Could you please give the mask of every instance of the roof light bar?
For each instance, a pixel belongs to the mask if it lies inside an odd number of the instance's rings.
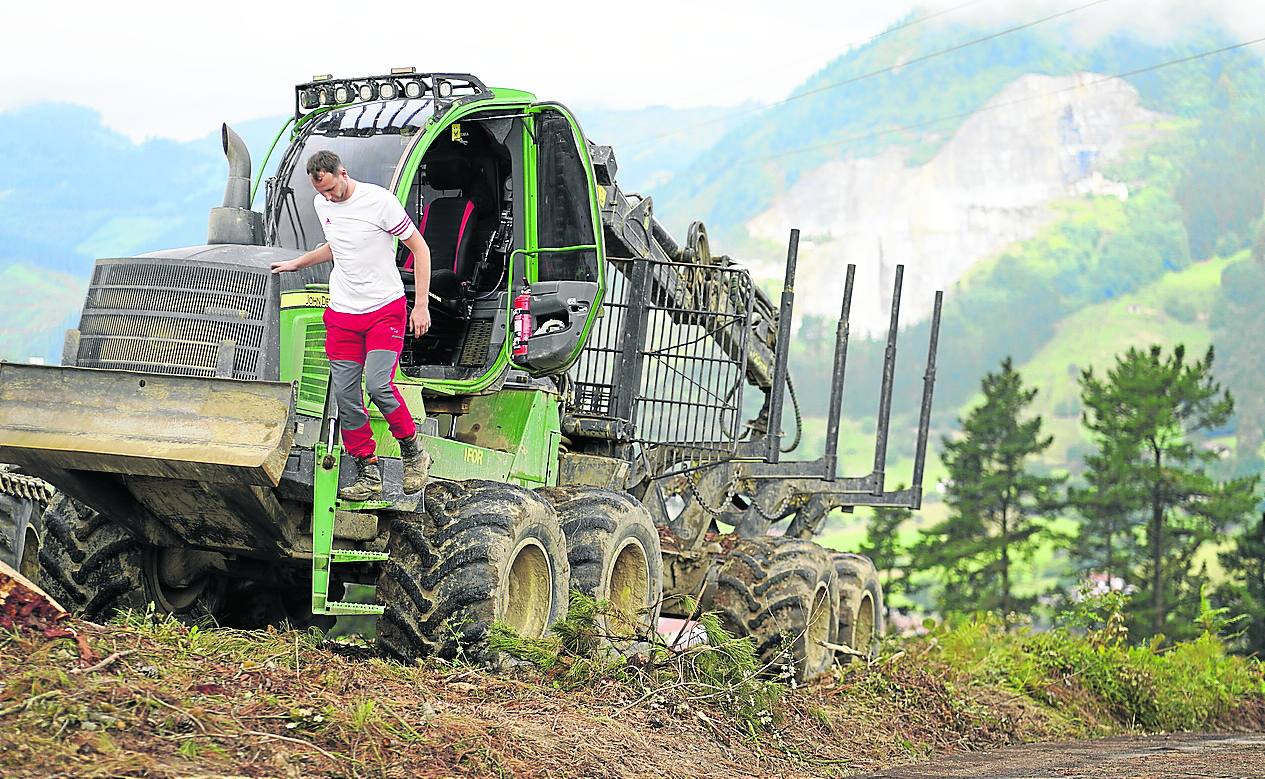
[[[310,82],[296,85],[295,112],[296,121],[304,115],[323,108],[380,100],[417,99],[428,97],[434,99],[436,115],[457,102],[490,98],[493,94],[479,79],[470,74],[448,73],[416,73],[414,68],[392,68],[390,73],[385,75],[348,78],[335,78],[330,75],[317,75]]]

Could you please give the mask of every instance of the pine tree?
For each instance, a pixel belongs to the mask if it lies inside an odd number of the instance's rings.
[[[890,619],[893,597],[906,591],[909,576],[902,558],[907,550],[899,535],[900,528],[912,515],[911,509],[896,507],[880,507],[874,509],[867,523],[867,538],[859,550],[874,562],[880,574],[880,582],[883,588],[885,617]],[[905,573],[900,577],[895,576],[898,570]],[[903,485],[898,485],[897,490],[905,489]]]
[[[1032,474],[1031,463],[1052,444],[1052,436],[1042,435],[1042,417],[1025,415],[1038,390],[1025,388],[1009,357],[1004,359],[999,373],[990,373],[982,379],[983,402],[958,421],[962,432],[955,440],[943,439],[943,458],[951,480],[946,498],[951,515],[944,521],[925,531],[914,553],[914,567],[938,573],[941,587],[939,606],[942,613],[997,610],[1006,613],[1028,606],[1028,600],[1015,597],[1014,570],[1016,560],[1033,550],[1045,528],[1039,518],[1048,514],[1055,504],[1053,496],[1061,479]]]
[[[1113,537],[1142,544],[1127,564],[1126,581],[1140,593],[1132,600],[1134,629],[1153,635],[1183,636],[1191,633],[1191,619],[1197,607],[1199,584],[1191,570],[1194,555],[1202,543],[1254,507],[1255,477],[1218,484],[1205,471],[1218,454],[1198,445],[1198,436],[1226,424],[1233,410],[1233,399],[1212,377],[1213,349],[1201,360],[1188,363],[1180,345],[1166,358],[1158,345],[1145,352],[1131,348],[1101,380],[1088,368],[1081,376],[1084,423],[1097,439],[1098,453],[1088,458],[1090,484],[1077,503],[1092,525],[1102,528],[1101,518],[1109,515],[1129,521],[1129,529]],[[1120,557],[1107,562],[1112,568],[1125,562],[1123,548]]]
[[[1220,560],[1231,580],[1219,589],[1219,600],[1230,609],[1232,615],[1243,615],[1247,617],[1242,638],[1242,647],[1246,652],[1258,655],[1265,654],[1265,513],[1259,519],[1244,526],[1231,549],[1219,555]]]
[[[1258,452],[1265,439],[1265,394],[1258,389],[1265,385],[1265,362],[1260,355],[1260,345],[1265,337],[1265,219],[1261,219],[1261,229],[1251,253],[1255,261],[1233,263],[1223,271],[1218,302],[1212,311],[1211,320],[1218,357],[1217,374],[1236,398],[1235,411],[1235,474],[1258,474],[1265,465]]]
[[[1142,487],[1127,477],[1135,448],[1114,446],[1110,440],[1101,440],[1098,451],[1085,456],[1084,488],[1069,488],[1068,501],[1082,518],[1071,544],[1070,551],[1075,565],[1083,574],[1102,574],[1111,590],[1122,587],[1128,573],[1137,563],[1141,552],[1132,515],[1137,513],[1145,498]]]

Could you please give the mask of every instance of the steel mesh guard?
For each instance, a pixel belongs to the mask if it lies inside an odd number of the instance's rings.
[[[732,455],[737,445],[753,294],[751,279],[746,270],[660,261],[611,259],[604,315],[598,319],[582,357],[570,372],[570,413],[577,417],[627,421],[633,441],[678,453],[680,458],[697,460]]]

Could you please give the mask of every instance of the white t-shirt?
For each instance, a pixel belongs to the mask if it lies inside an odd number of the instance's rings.
[[[401,205],[386,189],[372,183],[356,182],[352,196],[344,202],[330,202],[318,193],[314,199],[314,207],[334,257],[334,267],[330,277],[330,308],[338,312],[359,314],[372,311],[404,295],[403,283],[396,265],[393,239],[408,240],[416,229]]]

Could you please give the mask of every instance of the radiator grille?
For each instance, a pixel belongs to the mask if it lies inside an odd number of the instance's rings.
[[[110,336],[122,338],[137,337],[177,340],[188,343],[198,343],[216,346],[222,341],[228,339],[240,345],[246,345],[257,339],[258,326],[250,323],[221,321],[202,319],[187,319],[143,313],[138,315],[98,314],[85,313],[80,324],[81,336]]]
[[[87,306],[99,310],[150,311],[156,308],[173,313],[237,317],[257,320],[263,318],[266,300],[261,297],[211,292],[152,288],[105,287],[92,289],[87,298]]]
[[[102,262],[95,268],[80,324],[80,343],[76,361],[79,366],[133,370],[179,375],[215,376],[222,342],[231,341],[234,346],[231,377],[241,379],[259,379],[267,308],[268,272],[263,270],[209,267],[174,261]]]
[[[261,296],[266,294],[267,276],[265,272],[190,265],[174,262],[168,263],[144,262],[99,264],[95,270],[92,286],[117,286],[162,287],[174,289],[197,290]]]

